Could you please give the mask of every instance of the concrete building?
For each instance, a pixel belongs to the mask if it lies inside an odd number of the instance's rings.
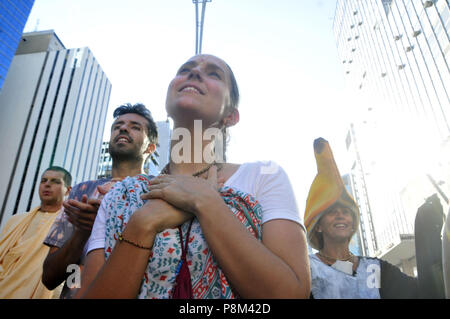
[[[0,201],[1,205],[0,218],[2,225],[13,214],[27,211],[39,203],[38,191],[39,178],[44,170],[51,165],[62,166],[72,173],[74,184],[86,180],[96,178],[98,161],[111,89],[111,85],[91,51],[87,48],[66,49],[60,40],[53,31],[31,32],[23,35],[0,94],[0,134],[4,137],[0,157]]]
[[[365,256],[371,256],[378,250],[378,243],[374,227],[372,211],[369,198],[366,180],[366,175],[363,166],[358,147],[358,143],[353,125],[352,125],[347,135],[346,142],[347,151],[352,155],[350,157],[352,161],[350,172],[345,180],[347,186],[351,189],[351,193],[358,204],[360,212],[360,221],[359,232],[361,244],[361,253]]]
[[[171,132],[170,125],[168,121],[158,121],[156,123],[158,131],[158,144],[155,152],[152,156],[152,158],[148,158],[144,165],[144,170],[147,174],[157,176],[160,172],[169,161],[169,156],[171,136]],[[102,144],[102,148],[99,163],[97,176],[100,178],[106,177],[110,177],[112,173],[112,159],[109,153],[109,142],[105,141]]]
[[[449,160],[450,146],[450,17],[448,0],[397,0],[338,0],[333,27],[340,59],[347,79],[349,102],[355,106],[351,118],[353,135],[358,137],[357,151],[354,147],[348,147],[353,163],[351,175],[353,182],[360,191],[359,205],[371,213],[373,232],[370,223],[365,223],[366,254],[381,257],[399,266],[407,273],[414,274],[414,221],[417,210],[426,198],[437,192],[446,213],[449,207],[447,201],[450,194],[450,164]]]
[[[35,0],[20,0],[16,1],[6,0],[0,2],[0,92],[16,50],[22,35],[26,23]]]
[[[366,222],[364,218],[360,218],[360,226],[357,232],[353,236],[350,242],[349,247],[350,252],[357,256],[362,256],[367,254],[364,253],[367,248],[363,245],[365,237],[364,231]],[[345,174],[342,178],[345,186],[347,190],[352,196],[356,201],[356,195],[354,185],[352,182],[350,174]],[[361,217],[363,215],[360,208]]]

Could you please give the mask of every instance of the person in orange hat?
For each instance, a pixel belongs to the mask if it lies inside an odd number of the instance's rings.
[[[346,299],[413,298],[418,298],[418,288],[417,279],[405,275],[396,267],[380,259],[353,255],[349,249],[350,240],[359,227],[360,215],[358,207],[356,203],[345,187],[334,159],[329,143],[324,138],[319,138],[314,141],[314,148],[318,171],[310,189],[307,200],[304,219],[309,245],[319,252],[310,255],[311,283],[311,297],[317,299],[329,299],[342,298]]]

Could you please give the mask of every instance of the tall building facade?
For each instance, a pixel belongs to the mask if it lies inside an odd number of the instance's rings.
[[[346,77],[349,91],[349,103],[354,104],[351,118],[352,124],[348,147],[354,161],[351,174],[354,183],[361,189],[360,206],[368,208],[372,216],[373,231],[367,231],[370,226],[366,223],[367,253],[379,256],[402,256],[393,262],[398,264],[401,258],[407,263],[415,254],[409,251],[414,232],[414,219],[418,208],[426,198],[434,193],[443,194],[441,201],[448,211],[448,196],[450,192],[449,155],[450,139],[450,23],[449,2],[445,0],[338,0],[333,27],[340,60]],[[358,137],[357,150],[352,144],[354,136]],[[430,183],[430,177],[437,182]]]
[[[64,167],[73,175],[73,184],[86,180],[96,178],[98,162],[111,89],[111,84],[90,50],[86,48],[66,49],[53,31],[31,32],[23,35],[0,94],[0,134],[5,137],[2,144],[0,175],[0,217],[2,225],[13,214],[26,211],[39,203],[38,190],[40,176],[47,167],[54,165]]]
[[[357,256],[360,256],[365,255],[364,250],[365,252],[365,247],[363,244],[363,230],[365,227],[365,222],[362,220],[360,220],[360,226],[358,230],[354,235],[350,241],[349,246],[349,248],[350,252]],[[347,190],[352,196],[354,199],[356,196],[354,186],[352,182],[351,177],[348,173],[341,177]]]
[[[18,0],[14,1],[10,0],[0,0],[0,92],[1,90],[7,73],[22,35],[24,28],[35,0]]]
[[[160,172],[169,161],[169,157],[171,136],[172,131],[170,127],[170,123],[167,121],[157,121],[156,124],[158,131],[158,144],[156,149],[152,156],[148,158],[144,165],[144,170],[146,174],[157,176]],[[97,174],[98,178],[109,177],[112,175],[112,159],[109,152],[109,142],[105,141],[102,144],[101,153],[98,168],[98,172]]]

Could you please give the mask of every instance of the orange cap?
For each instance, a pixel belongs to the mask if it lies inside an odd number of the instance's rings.
[[[355,225],[355,232],[359,225],[360,213],[356,203],[345,187],[342,179],[336,164],[330,147],[328,141],[322,138],[319,138],[314,141],[314,150],[318,172],[312,184],[308,195],[304,217],[305,226],[307,229],[309,244],[315,249],[319,250],[319,244],[315,227],[323,214],[332,206],[337,203],[349,208],[353,212]]]

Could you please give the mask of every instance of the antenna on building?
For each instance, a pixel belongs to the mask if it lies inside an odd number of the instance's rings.
[[[195,53],[196,55],[201,54],[202,43],[203,31],[204,19],[205,15],[206,5],[207,2],[211,2],[213,0],[193,0],[191,1],[195,4],[196,22],[196,40]],[[200,22],[199,19],[199,3],[203,4],[202,5]]]
[[[40,19],[37,19],[34,31],[36,31],[34,32],[38,31],[38,27],[40,22]]]

